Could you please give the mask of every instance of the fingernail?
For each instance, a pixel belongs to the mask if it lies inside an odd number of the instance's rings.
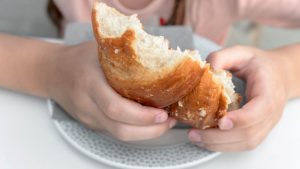
[[[192,142],[201,142],[202,140],[200,134],[194,131],[192,131],[191,133],[190,131],[189,138]]]
[[[156,115],[155,120],[154,122],[157,123],[161,123],[165,122],[168,118],[168,115],[165,113],[160,113]]]
[[[223,118],[219,120],[219,124],[218,124],[220,129],[223,130],[229,130],[233,128],[233,124],[232,120],[226,117]]]
[[[177,121],[173,119],[171,120],[170,120],[169,124],[169,128],[172,128],[176,125]]]

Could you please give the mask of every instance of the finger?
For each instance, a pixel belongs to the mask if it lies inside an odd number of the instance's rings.
[[[261,128],[260,126],[259,130],[254,130],[258,132],[256,132],[247,136],[241,141],[224,143],[220,144],[202,143],[198,143],[197,145],[201,147],[204,147],[209,150],[213,151],[228,152],[247,151],[255,149],[265,138],[273,127],[273,125],[269,120],[264,123],[264,125],[262,122]]]
[[[264,97],[260,96],[258,96],[253,98],[240,109],[228,112],[228,114],[221,119],[220,119],[218,124],[220,129],[223,130],[229,130],[233,128],[237,129],[238,128],[246,128],[264,120],[269,112],[267,103]]]
[[[244,133],[240,130],[236,130],[224,131],[217,129],[209,129],[203,130],[195,129],[191,129],[188,133],[188,137],[190,141],[197,143],[212,144],[222,144],[233,143],[242,141],[245,137]]]
[[[145,126],[149,125],[162,123],[166,121],[168,117],[168,113],[164,110],[146,106],[142,106],[141,104],[135,102],[122,97],[114,91],[111,87],[106,84],[103,84],[103,82],[98,82],[99,85],[94,87],[93,93],[91,91],[91,96],[96,104],[106,115],[108,117],[116,121],[133,125],[138,125]]]
[[[168,118],[166,122],[154,125],[148,126],[135,126],[122,123],[114,123],[107,121],[105,126],[106,126],[108,131],[114,136],[118,139],[124,141],[131,141],[146,140],[156,138],[160,136],[170,129],[171,128],[175,126],[176,122],[176,120],[172,118]]]
[[[176,124],[176,120],[172,118],[169,118],[163,123],[158,124],[149,126],[136,126],[118,122],[113,120],[109,118],[103,113],[98,108],[96,104],[94,103],[88,103],[93,101],[91,100],[93,99],[85,98],[87,104],[86,104],[82,101],[82,106],[86,105],[85,109],[83,106],[84,111],[88,113],[84,113],[86,114],[80,113],[84,116],[80,117],[79,116],[80,121],[87,125],[90,128],[98,130],[104,129],[108,131],[119,140],[128,141],[149,139],[157,137],[161,135],[171,128]]]
[[[263,138],[265,138],[270,131],[274,125],[275,124],[271,122],[275,120],[278,121],[278,117],[273,115],[271,119],[266,119],[260,123],[254,126],[250,127],[246,129],[238,129],[227,131],[221,131],[217,129],[201,130],[193,129],[189,132],[189,136],[190,140],[200,147],[204,147],[210,150],[215,151],[238,151],[249,150],[254,148],[261,142]],[[201,135],[201,139],[203,141],[199,142],[195,141],[191,139],[190,134],[194,134],[191,132],[194,132]]]
[[[103,118],[103,113],[98,108],[95,104],[90,97],[85,94],[79,94],[77,99],[73,101],[73,103],[67,104],[72,106],[70,106],[68,111],[71,116],[80,122],[88,128],[99,131],[104,130],[105,128],[101,122],[100,124],[98,118]]]
[[[239,129],[226,130],[214,129],[201,130],[197,129],[192,129],[188,132],[188,136],[191,141],[194,142],[200,142],[206,144],[225,144],[241,142],[241,141],[248,140],[261,132],[261,129],[265,128],[268,126],[266,124],[273,120],[269,118],[270,119],[266,119],[255,125],[247,128]]]
[[[253,56],[253,54],[256,49],[248,47],[236,46],[228,48],[227,48],[211,53],[208,57],[207,61],[216,69],[225,69],[234,71],[238,70],[246,64]]]
[[[208,150],[212,151],[223,152],[232,152],[247,151],[252,150],[258,146],[258,141],[255,141],[249,140],[247,141],[234,143],[222,144],[211,145],[209,144],[198,144],[198,146],[203,147]]]

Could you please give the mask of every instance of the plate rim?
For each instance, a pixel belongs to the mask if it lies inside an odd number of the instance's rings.
[[[142,166],[136,166],[120,163],[102,158],[88,151],[73,140],[64,130],[61,126],[58,120],[51,118],[55,127],[64,139],[68,143],[84,155],[85,155],[98,162],[100,162],[105,165],[119,168],[132,169],[140,169],[141,167],[151,169],[181,169],[191,167],[208,161],[217,157],[223,153],[220,152],[214,152],[205,157],[198,160],[195,160],[191,162],[186,163],[173,166],[152,167]],[[53,102],[51,99],[47,99],[47,105],[50,115],[53,114]]]

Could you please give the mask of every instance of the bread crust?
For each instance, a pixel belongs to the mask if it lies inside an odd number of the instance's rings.
[[[199,84],[187,95],[176,103],[175,103],[165,108],[169,111],[170,115],[174,117],[180,121],[188,124],[196,128],[204,129],[218,127],[218,120],[227,114],[228,102],[226,98],[223,93],[223,86],[220,84],[213,78],[212,73],[210,66],[207,66],[201,77]]]
[[[121,95],[132,100],[134,100],[144,105],[160,108],[165,107],[179,100],[193,89],[199,82],[201,77],[199,75],[204,69],[200,66],[199,61],[186,57],[182,62],[177,64],[176,67],[162,67],[159,71],[151,71],[143,66],[139,61],[133,46],[136,39],[135,32],[129,28],[121,37],[113,38],[104,38],[99,34],[100,24],[96,19],[97,11],[94,7],[92,14],[92,20],[94,33],[99,46],[99,60],[106,78],[111,87]]]

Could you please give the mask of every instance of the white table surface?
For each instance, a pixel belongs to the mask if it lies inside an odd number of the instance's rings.
[[[41,98],[31,96],[15,92],[0,88],[0,168],[3,169],[92,169],[110,169],[111,167],[104,165],[89,158],[82,154],[67,143],[60,135],[53,124],[47,109],[46,100]],[[211,169],[229,168],[234,169],[300,169],[299,151],[300,149],[300,100],[288,101],[281,120],[268,137],[258,148],[250,152],[234,153],[225,153],[218,157],[210,161],[192,168]]]

